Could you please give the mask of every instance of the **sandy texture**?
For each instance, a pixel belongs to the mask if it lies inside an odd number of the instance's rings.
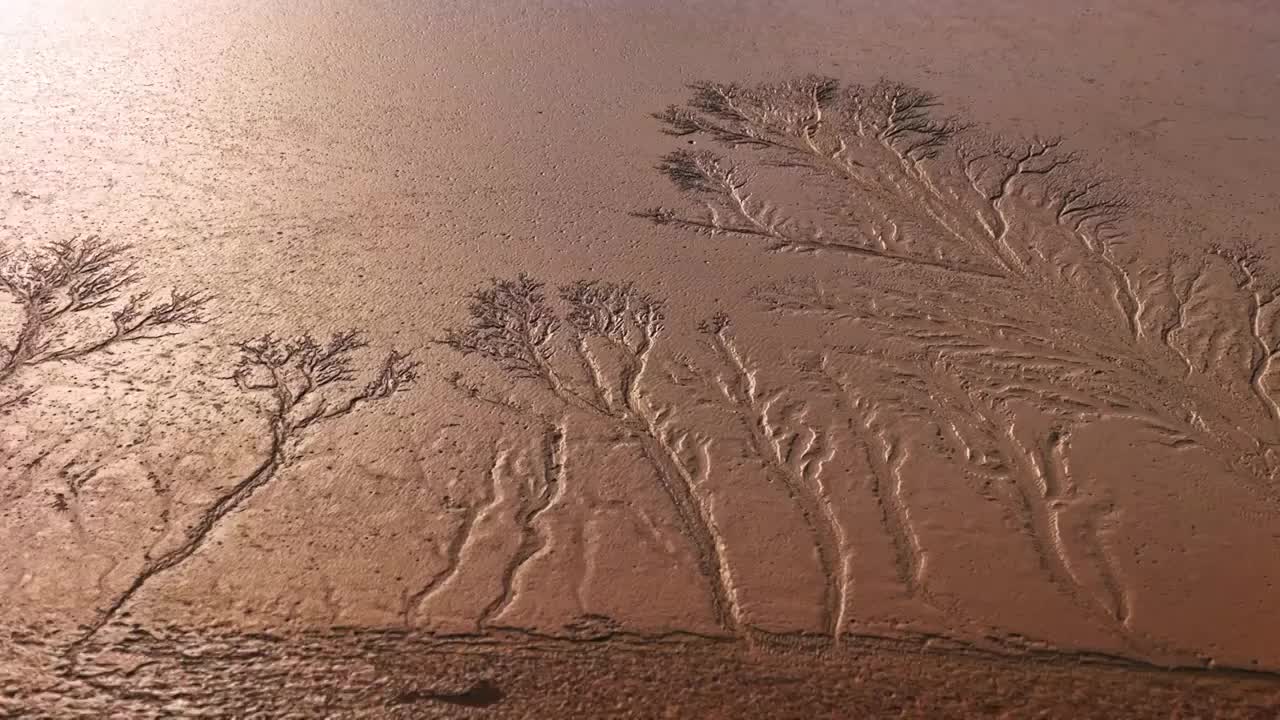
[[[1266,3],[1031,5],[997,11],[983,3],[702,3],[390,4],[379,8],[226,2],[179,8],[157,3],[11,4],[0,35],[0,204],[0,531],[3,710],[21,716],[752,717],[1120,715],[1266,717],[1277,712],[1280,671],[1280,270],[1277,237],[1280,18]]]
[[[894,641],[857,637],[857,649],[832,653],[776,645],[747,650],[735,643],[678,636],[651,638],[618,636],[590,641],[531,637],[520,633],[490,633],[486,639],[441,639],[390,630],[335,629],[280,635],[207,629],[197,633],[155,627],[114,638],[110,649],[82,653],[75,663],[43,653],[44,637],[16,636],[5,669],[27,673],[18,680],[0,674],[1,687],[19,692],[0,697],[0,712],[12,711],[19,717],[102,717],[104,710],[126,717],[524,718],[528,717],[705,718],[989,717],[1156,718],[1181,717],[1272,718],[1280,692],[1272,678],[1223,672],[1208,674],[1154,670],[1104,658],[1056,652],[1002,657],[954,646],[929,648],[920,638]]]

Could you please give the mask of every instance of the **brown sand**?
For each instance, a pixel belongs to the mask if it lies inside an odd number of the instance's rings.
[[[470,717],[1273,716],[1280,711],[1280,265],[1277,259],[1280,12],[1266,3],[1034,3],[998,11],[983,3],[612,3],[394,4],[379,8],[229,1],[188,8],[159,3],[10,3],[0,30],[4,313],[0,320],[0,591],[3,595],[0,710],[22,717],[127,716]]]

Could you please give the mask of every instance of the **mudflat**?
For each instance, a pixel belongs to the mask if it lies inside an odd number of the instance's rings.
[[[1266,3],[825,3],[389,3],[378,7],[226,1],[190,7],[148,2],[10,3],[0,34],[0,296],[0,712],[19,717],[1274,717],[1280,710],[1280,203],[1279,10]]]

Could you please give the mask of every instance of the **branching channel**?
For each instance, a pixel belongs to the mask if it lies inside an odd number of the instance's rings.
[[[713,612],[722,629],[733,634],[741,631],[743,620],[732,573],[724,558],[724,543],[701,487],[697,469],[690,467],[660,409],[648,403],[641,392],[654,350],[663,338],[663,304],[629,285],[584,280],[559,288],[561,313],[546,296],[543,284],[524,274],[508,280],[497,280],[472,295],[469,324],[449,330],[442,342],[463,355],[485,358],[501,368],[512,380],[533,383],[564,410],[586,413],[607,423],[624,439],[637,445],[676,512],[682,534],[691,541],[709,589]],[[519,412],[532,412],[513,399],[492,394],[455,377],[454,383],[472,397]]]
[[[367,344],[357,331],[337,332],[325,343],[308,334],[289,340],[267,335],[239,343],[240,360],[230,379],[242,393],[263,396],[268,446],[264,459],[248,474],[236,482],[196,518],[177,545],[145,560],[142,568],[123,591],[116,595],[68,649],[73,656],[118,614],[155,577],[179,566],[197,552],[224,520],[238,509],[298,457],[301,444],[323,423],[348,415],[361,407],[389,399],[414,383],[417,364],[406,354],[392,350],[386,354],[376,374],[360,389],[353,391],[346,389],[357,378],[352,359]]]
[[[91,236],[50,243],[38,248],[0,254],[0,293],[7,295],[20,312],[14,335],[0,346],[0,387],[10,382],[24,369],[48,363],[71,361],[134,343],[144,343],[175,335],[183,327],[205,323],[209,297],[201,292],[172,289],[167,299],[155,300],[150,292],[131,290],[142,281],[142,275],[125,256],[131,248]],[[11,397],[0,405],[16,400]]]
[[[911,449],[894,445],[895,425],[911,420],[933,423],[972,477],[1010,489],[1002,495],[1023,523],[1049,580],[1120,636],[1130,637],[1122,584],[1111,567],[1085,567],[1100,556],[1097,538],[1084,538],[1079,548],[1061,532],[1062,517],[1080,508],[1068,455],[1073,429],[1103,420],[1132,421],[1170,448],[1198,447],[1218,458],[1251,491],[1274,504],[1280,421],[1273,366],[1280,351],[1280,283],[1267,272],[1262,255],[1251,244],[1217,245],[1201,259],[1171,263],[1166,271],[1145,271],[1130,236],[1132,204],[1117,184],[1089,167],[1057,137],[1015,141],[987,137],[964,122],[938,114],[938,100],[928,92],[895,82],[845,86],[830,78],[809,77],[754,86],[707,82],[694,84],[689,102],[657,114],[670,136],[703,136],[726,148],[725,154],[708,150],[672,152],[657,168],[689,202],[685,210],[661,207],[637,213],[660,225],[758,241],[769,250],[829,254],[860,272],[856,286],[832,289],[801,280],[760,289],[758,296],[770,312],[821,316],[859,326],[869,341],[841,353],[862,375],[847,391],[888,446],[888,460]],[[896,537],[907,585],[919,584],[927,552],[911,529],[903,497],[889,489],[888,531]],[[805,189],[791,208],[765,196],[784,184]],[[893,398],[875,400],[859,385],[894,388]]]

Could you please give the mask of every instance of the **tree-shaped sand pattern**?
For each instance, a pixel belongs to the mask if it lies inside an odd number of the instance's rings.
[[[290,341],[269,335],[239,343],[240,362],[230,378],[238,389],[248,394],[263,396],[268,437],[266,457],[249,474],[232,485],[190,525],[179,543],[158,555],[147,557],[130,584],[107,605],[71,648],[75,652],[107,625],[151,579],[182,564],[200,549],[218,526],[298,457],[299,449],[317,427],[328,421],[348,415],[362,406],[389,399],[414,383],[416,365],[407,354],[390,350],[372,380],[354,392],[346,389],[357,377],[352,365],[354,354],[367,346],[358,331],[337,332],[326,343],[306,334]]]
[[[706,137],[729,149],[727,156],[704,150],[668,154],[660,168],[692,202],[688,212],[659,207],[641,214],[659,224],[759,241],[772,251],[842,255],[851,267],[871,273],[851,289],[796,282],[761,289],[758,296],[774,312],[819,314],[858,325],[866,339],[841,352],[866,367],[859,383],[831,377],[855,405],[873,417],[892,447],[887,418],[914,416],[934,423],[966,462],[965,473],[1006,488],[1011,510],[1021,516],[1047,575],[1086,611],[1123,634],[1128,611],[1122,585],[1098,547],[1073,547],[1062,530],[1081,502],[1070,464],[1072,430],[1101,419],[1122,419],[1145,427],[1152,439],[1172,448],[1196,447],[1211,453],[1267,503],[1274,502],[1280,427],[1272,370],[1280,341],[1279,283],[1263,270],[1262,259],[1250,246],[1217,247],[1200,258],[1175,257],[1156,266],[1138,262],[1126,198],[1054,138],[1014,142],[984,137],[954,119],[939,116],[933,95],[896,82],[843,86],[832,79],[813,78],[751,87],[713,83],[696,83],[690,103],[658,114],[670,135]],[[793,208],[767,198],[787,181],[805,191]],[[898,510],[899,538],[913,537],[908,513]],[[916,569],[923,548],[900,547]],[[1025,421],[1027,411],[1049,419],[1045,424]]]
[[[147,342],[174,335],[185,326],[203,323],[208,297],[198,292],[173,289],[166,300],[153,300],[151,292],[131,290],[143,280],[134,263],[125,258],[130,246],[107,242],[94,236],[53,242],[37,248],[0,253],[0,289],[20,311],[12,336],[0,349],[0,386],[10,383],[24,369],[48,363],[71,361],[129,344]],[[21,401],[34,391],[26,391],[0,400],[0,406]]]
[[[676,512],[680,532],[690,540],[707,583],[714,617],[726,632],[736,633],[745,629],[732,573],[724,558],[724,541],[700,488],[709,469],[703,440],[671,423],[668,408],[651,403],[642,391],[653,354],[664,335],[662,303],[630,286],[585,280],[560,288],[561,313],[546,296],[543,284],[523,274],[514,279],[495,281],[472,295],[469,325],[450,330],[443,342],[465,356],[478,356],[495,363],[511,380],[536,385],[563,411],[585,413],[608,424],[623,441],[637,445]],[[468,396],[524,414],[538,413],[512,396],[494,394],[455,375],[451,381]]]

